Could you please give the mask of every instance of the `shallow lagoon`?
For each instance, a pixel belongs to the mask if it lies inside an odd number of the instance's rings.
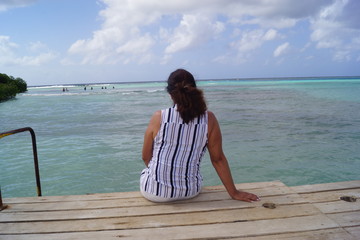
[[[236,183],[247,182],[280,180],[289,185],[297,185],[350,180],[357,180],[360,169],[360,79],[316,79],[268,80],[243,80],[199,81],[198,85],[204,90],[209,109],[215,113],[220,123],[223,135],[223,147],[231,166],[234,179]],[[122,191],[137,191],[139,174],[144,166],[141,159],[142,136],[153,111],[171,106],[170,99],[164,90],[164,82],[146,83],[97,84],[86,87],[74,85],[38,87],[30,88],[27,93],[19,95],[16,99],[0,104],[0,132],[30,126],[36,131],[43,195],[59,195]],[[0,139],[0,181],[3,197],[28,196],[36,196],[30,133],[21,133]],[[203,159],[202,170],[205,185],[217,185],[221,183],[212,167],[208,155]],[[64,86],[69,90],[63,92]]]

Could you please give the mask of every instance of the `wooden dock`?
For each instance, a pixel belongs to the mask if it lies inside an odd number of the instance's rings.
[[[238,184],[237,187],[257,194],[262,197],[260,202],[248,203],[231,200],[222,186],[210,187],[205,187],[202,192],[197,198],[183,202],[160,204],[152,203],[142,198],[139,192],[128,192],[84,195],[17,198],[2,199],[8,207],[0,212],[0,240],[18,240],[97,239],[235,239],[258,240],[291,239],[360,239],[360,198],[355,202],[348,202],[339,199],[343,196],[349,196],[360,197],[360,181],[343,182],[289,187],[278,181],[270,182]],[[277,207],[273,209],[263,207],[263,203],[274,203]]]

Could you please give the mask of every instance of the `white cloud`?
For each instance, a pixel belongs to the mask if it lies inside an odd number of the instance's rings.
[[[278,57],[286,53],[288,50],[290,46],[291,45],[287,42],[285,43],[284,43],[279,46],[275,49],[274,54],[273,52],[274,57]]]
[[[300,1],[278,0],[274,0],[270,1],[266,0],[238,1],[233,1],[229,0],[227,1],[219,1],[218,9],[224,14],[230,17],[232,22],[242,24],[255,24],[265,28],[287,28],[292,27],[301,19],[305,19],[315,14],[324,6],[329,4],[329,0],[304,0]]]
[[[163,1],[157,0],[129,0],[125,1],[107,0],[102,0],[106,8],[100,12],[100,16],[103,20],[102,28],[94,31],[92,38],[77,40],[69,49],[69,54],[82,56],[82,63],[93,63],[97,64],[106,63],[137,61],[143,59],[143,55],[152,55],[152,48],[154,44],[163,51],[163,59],[171,59],[171,55],[181,51],[197,48],[210,41],[216,40],[219,35],[224,32],[229,24],[231,28],[251,24],[257,24],[260,28],[256,30],[244,33],[239,43],[234,43],[240,51],[246,51],[258,48],[265,41],[273,40],[277,35],[277,28],[289,27],[294,25],[299,19],[304,18],[313,13],[323,5],[325,1],[310,0],[296,1],[297,8],[293,10],[294,3],[284,0],[267,1],[263,0],[246,1],[220,0],[207,1],[203,0],[196,1],[188,0]],[[139,52],[132,42],[139,42],[138,39],[146,39],[146,43]],[[170,19],[171,24],[162,22],[163,19]],[[265,26],[269,29],[266,33],[261,28]],[[255,41],[250,43],[246,42],[247,39]],[[114,51],[116,49],[122,51]]]
[[[224,24],[220,22],[216,22],[212,23],[212,19],[204,15],[199,14],[191,15],[185,14],[182,19],[178,27],[173,31],[175,32],[168,37],[169,45],[165,48],[165,53],[169,54],[195,47],[196,47],[206,42],[214,36],[220,33],[224,30]]]
[[[3,11],[5,11],[11,8],[22,7],[29,5],[37,1],[38,0],[1,0],[0,3],[0,12]]]
[[[0,34],[0,55],[2,56],[1,59],[5,59],[7,57],[11,57],[13,54],[13,49],[17,48],[18,46],[18,45],[10,41],[10,37],[8,36],[1,36]]]
[[[306,44],[306,45],[300,49],[300,52],[304,52],[305,51],[309,48],[310,48],[312,44],[309,42],[307,43]]]
[[[334,53],[333,60],[338,62],[349,61],[351,58],[350,51],[346,50],[338,50]]]
[[[311,19],[311,23],[313,31],[311,35],[311,40],[315,42],[317,48],[330,48],[335,50],[332,58],[336,61],[347,61],[351,58],[352,52],[351,50],[360,50],[360,43],[357,39],[360,34],[360,17],[358,13],[360,9],[360,2],[355,0],[335,0],[332,4],[323,8],[316,17]]]
[[[145,36],[142,36],[137,39],[136,39],[121,46],[116,49],[116,52],[120,54],[125,54],[129,53],[132,54],[136,56],[140,56],[142,57],[138,58],[140,63],[146,63],[150,61],[151,59],[151,54],[148,53],[148,49],[149,49],[154,45],[154,41],[150,35],[146,34]],[[132,59],[128,58],[124,59],[124,63],[129,63]]]
[[[276,30],[272,29],[271,29],[267,31],[263,37],[264,40],[272,40],[276,38],[277,36],[278,35]]]
[[[29,48],[30,51],[35,52],[44,50],[48,50],[47,46],[43,43],[39,41],[35,42],[31,42]]]
[[[141,28],[151,24],[158,19],[160,15],[155,11],[148,12],[143,9],[148,5],[144,1],[144,5],[140,4],[142,1],[130,1],[104,0],[102,1],[106,4],[106,8],[100,12],[100,16],[103,20],[102,28],[94,32],[92,38],[88,39],[82,39],[77,41],[69,48],[68,52],[71,54],[79,54],[83,56],[82,64],[99,64],[108,63],[127,62],[136,59],[144,60],[143,54],[149,55],[154,42],[155,42],[154,37],[147,32],[142,33]]]
[[[50,52],[46,53],[42,53],[38,55],[34,56],[24,56],[20,58],[15,58],[14,60],[14,64],[18,65],[31,66],[39,66],[43,64],[47,63],[52,60],[56,57],[56,55]]]
[[[241,1],[229,0],[200,0],[196,1],[188,0],[175,0],[171,1],[153,0],[102,0],[105,7],[99,14],[103,22],[100,29],[96,29],[90,38],[77,40],[70,47],[68,51],[70,57],[80,57],[83,64],[107,64],[136,62],[141,63],[152,61],[165,63],[175,58],[171,56],[183,51],[195,49],[203,46],[212,41],[222,40],[223,47],[229,45],[238,52],[237,56],[244,57],[244,53],[260,48],[265,42],[287,37],[280,32],[284,29],[293,27],[300,21],[311,21],[312,31],[311,38],[318,48],[332,48],[337,49],[344,44],[344,39],[357,33],[360,21],[356,10],[350,11],[347,6],[351,4],[359,5],[356,0],[336,0],[332,1],[324,0],[306,0],[300,1],[274,0],[270,1],[266,0]],[[228,34],[239,28],[238,40]],[[280,49],[274,52],[274,56],[282,55]],[[234,54],[223,54],[223,57],[213,59],[221,59],[227,56],[234,56]],[[346,25],[353,27],[345,30],[340,29]],[[334,34],[340,30],[344,35]],[[345,17],[345,13],[350,14],[351,18]],[[350,48],[356,47],[355,40]]]
[[[257,29],[257,30],[248,31],[241,33],[241,39],[238,41],[231,43],[231,47],[238,50],[240,52],[246,52],[251,51],[258,48],[262,46],[263,43],[267,41],[273,40],[275,39],[277,35],[277,31],[273,29],[271,29],[266,32],[265,31],[261,29]]]
[[[0,63],[2,65],[10,65],[33,66],[38,66],[47,63],[55,58],[56,54],[52,52],[47,50],[43,51],[44,48],[48,49],[45,45],[39,42],[30,44],[29,50],[35,53],[31,56],[17,56],[16,51],[21,47],[15,43],[10,41],[10,36],[0,36],[0,56],[1,54]],[[41,51],[38,50],[41,46]]]

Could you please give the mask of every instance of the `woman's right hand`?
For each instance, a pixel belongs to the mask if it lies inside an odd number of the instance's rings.
[[[249,202],[259,201],[260,199],[257,195],[250,193],[242,191],[236,190],[231,196],[234,200],[238,200],[242,201]]]

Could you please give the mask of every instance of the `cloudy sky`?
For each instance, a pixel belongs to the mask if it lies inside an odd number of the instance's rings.
[[[30,85],[107,82],[150,81],[165,80],[170,72],[177,68],[186,68],[199,79],[306,76],[360,76],[360,1],[354,0],[169,0],[0,0],[0,72],[24,79]]]

